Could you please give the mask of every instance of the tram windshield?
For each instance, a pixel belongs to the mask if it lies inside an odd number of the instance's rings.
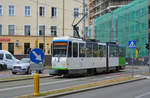
[[[66,52],[67,54],[66,50],[67,52],[67,42],[56,42],[54,43],[53,44],[53,57],[66,57]]]

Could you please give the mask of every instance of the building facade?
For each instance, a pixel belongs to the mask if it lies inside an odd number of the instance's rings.
[[[129,3],[134,0],[90,0],[89,3],[89,13],[90,11],[89,15],[89,19],[90,25],[92,23],[93,19],[97,18],[98,17],[107,13],[112,13],[110,12]]]
[[[90,28],[91,38],[95,38],[95,39],[100,41],[101,42],[115,42],[125,46],[123,47],[126,47],[126,56],[129,57],[143,57],[148,56],[148,51],[145,47],[147,43],[148,43],[150,38],[149,34],[149,26],[150,26],[148,22],[150,18],[149,15],[149,0],[134,0],[134,1],[125,6],[123,6],[117,9],[112,11],[111,13],[107,13],[103,15],[96,18],[94,27],[91,26]],[[133,50],[128,47],[128,41],[136,41],[136,49]],[[92,29],[95,28],[95,29],[93,32]],[[94,37],[92,36],[95,35]]]
[[[51,44],[53,37],[62,36],[73,36],[74,32],[72,25],[74,18],[76,18],[75,22],[77,22],[82,16],[82,8],[83,8],[82,4],[82,0],[78,0],[81,2],[77,2],[76,0],[0,0],[0,49],[5,50],[7,50],[16,55],[23,54],[28,54],[31,49],[38,47],[45,50],[45,54],[50,54]],[[83,30],[82,29],[82,24],[78,24],[79,31]]]

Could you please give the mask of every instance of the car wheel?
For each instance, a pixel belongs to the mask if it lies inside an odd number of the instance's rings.
[[[31,71],[30,67],[28,67],[27,72],[27,74],[31,74]]]
[[[3,66],[4,70],[8,69],[7,68],[7,65],[5,63]]]
[[[0,64],[0,70],[3,70],[2,64]]]
[[[42,70],[39,70],[39,74],[43,73],[42,72]]]
[[[16,72],[12,72],[12,74],[16,74]]]

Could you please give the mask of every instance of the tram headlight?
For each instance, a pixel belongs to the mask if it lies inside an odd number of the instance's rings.
[[[53,66],[56,66],[56,64],[53,64]]]
[[[66,63],[66,66],[70,65],[68,64],[70,63]]]

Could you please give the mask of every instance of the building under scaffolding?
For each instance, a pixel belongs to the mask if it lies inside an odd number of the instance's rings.
[[[92,20],[96,18],[109,12],[120,7],[129,3],[134,0],[89,0],[89,11],[90,11],[89,15],[90,19],[90,23],[92,23]]]
[[[145,44],[148,43],[148,20],[149,20],[148,16],[149,0],[136,0],[126,5],[121,7],[104,15],[97,17],[95,21],[95,26],[89,28],[89,37],[90,37],[94,34],[90,33],[94,31],[91,30],[91,28],[95,28],[95,34],[96,40],[98,40],[101,42],[116,42],[118,43],[126,46],[126,51],[127,49],[126,55],[127,57],[131,57],[132,54],[131,49],[128,48],[128,41],[136,40],[136,49],[134,49],[134,53],[133,54],[135,58],[136,54],[136,51],[138,51],[138,56],[140,57],[147,56],[148,54],[148,52],[146,48],[145,49]]]

